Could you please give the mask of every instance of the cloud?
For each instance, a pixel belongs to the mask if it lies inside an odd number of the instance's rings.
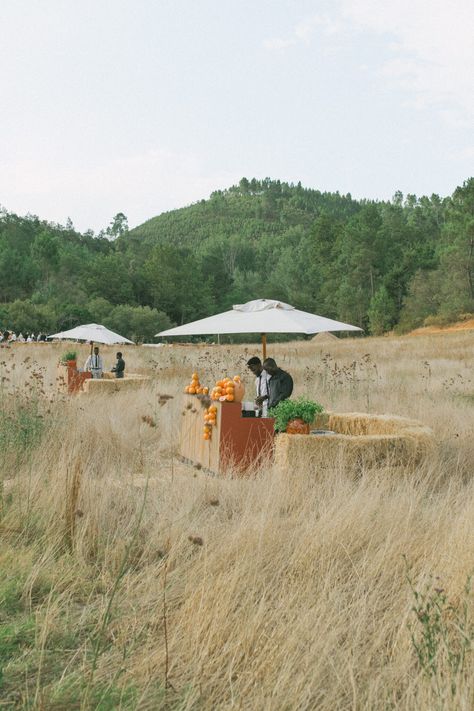
[[[264,48],[270,51],[277,50],[275,51],[281,50],[296,44],[295,38],[287,39],[277,38],[268,39],[264,40],[263,44]]]
[[[131,227],[164,211],[171,210],[207,197],[216,187],[237,183],[241,176],[229,171],[216,172],[210,168],[202,157],[196,154],[184,154],[165,149],[155,149],[144,153],[83,166],[57,161],[44,162],[37,156],[1,165],[0,178],[0,192],[5,209],[22,214],[28,213],[37,214],[40,218],[63,224],[69,216],[80,231],[92,228],[97,231],[105,227],[115,213],[122,210],[127,216]]]
[[[318,29],[324,34],[329,35],[337,33],[340,29],[338,21],[326,14],[315,14],[295,24],[288,36],[283,38],[280,37],[265,39],[263,43],[264,48],[270,51],[279,51],[300,44],[309,45]]]
[[[378,69],[380,76],[412,94],[414,104],[420,108],[436,108],[443,117],[456,125],[466,125],[474,119],[474,46],[472,40],[472,29],[474,22],[474,12],[471,0],[453,0],[449,3],[439,0],[399,0],[395,3],[385,0],[341,0],[338,10],[339,19],[360,33],[385,37],[387,50],[394,56],[382,61]]]
[[[280,51],[299,45],[310,45],[317,35],[325,39],[325,49],[327,53],[350,47],[357,52],[362,44],[368,45],[376,37],[379,43],[377,54],[371,64],[372,71],[387,85],[402,89],[407,95],[407,104],[420,109],[433,109],[454,128],[465,127],[472,123],[474,116],[474,45],[472,39],[472,28],[474,24],[474,7],[471,0],[452,0],[449,4],[443,0],[384,0],[334,0],[326,12],[310,16],[295,24],[287,36],[266,39],[263,44],[268,51]],[[380,38],[383,44],[380,52]]]

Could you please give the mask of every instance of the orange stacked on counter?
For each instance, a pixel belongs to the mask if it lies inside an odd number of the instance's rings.
[[[189,385],[185,387],[184,392],[188,394],[200,394],[207,395],[210,390],[206,387],[201,386],[198,375],[195,371],[192,375],[191,381]]]
[[[217,408],[214,404],[205,409],[204,414],[204,421],[203,440],[210,440],[212,436],[212,427],[217,424]]]
[[[227,377],[221,380],[218,380],[211,393],[211,400],[227,401],[231,402],[236,399],[236,389],[242,388],[240,376],[236,375],[233,379]]]

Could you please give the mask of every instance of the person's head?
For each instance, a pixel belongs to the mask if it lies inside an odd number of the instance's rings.
[[[249,369],[255,376],[259,376],[262,372],[263,369],[261,360],[257,357],[252,357],[247,361],[247,365]]]
[[[116,358],[119,359],[123,358],[122,357],[122,353],[121,352],[117,352],[116,354]]]
[[[100,347],[96,346],[94,348],[94,354],[97,355],[99,354],[99,348]]]
[[[279,369],[274,359],[272,358],[266,358],[264,362],[263,363],[263,369],[270,375],[275,375],[278,371]]]

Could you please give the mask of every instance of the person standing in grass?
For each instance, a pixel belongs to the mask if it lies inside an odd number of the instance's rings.
[[[91,371],[93,379],[101,379],[104,367],[102,356],[99,353],[99,349],[96,345],[93,354],[89,355],[86,361],[84,368],[85,371]]]
[[[263,368],[260,358],[256,357],[252,357],[247,362],[248,367],[255,377],[256,395],[255,404],[259,411],[259,415],[263,417],[267,417],[268,403],[268,381],[270,377],[268,374]]]
[[[272,358],[267,358],[263,363],[263,369],[267,372],[270,377],[268,384],[268,409],[272,408],[279,404],[282,401],[287,399],[291,396],[293,389],[293,380],[290,374],[278,367],[274,359]]]
[[[124,378],[125,364],[125,362],[122,356],[122,352],[117,352],[116,356],[117,360],[115,365],[112,369],[112,372],[114,372],[116,378]]]

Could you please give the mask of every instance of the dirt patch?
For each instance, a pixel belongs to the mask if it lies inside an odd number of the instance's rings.
[[[461,331],[474,330],[474,319],[470,319],[465,321],[455,323],[448,326],[443,327],[435,326],[428,326],[416,329],[407,334],[409,336],[428,335],[442,333],[456,332]]]

